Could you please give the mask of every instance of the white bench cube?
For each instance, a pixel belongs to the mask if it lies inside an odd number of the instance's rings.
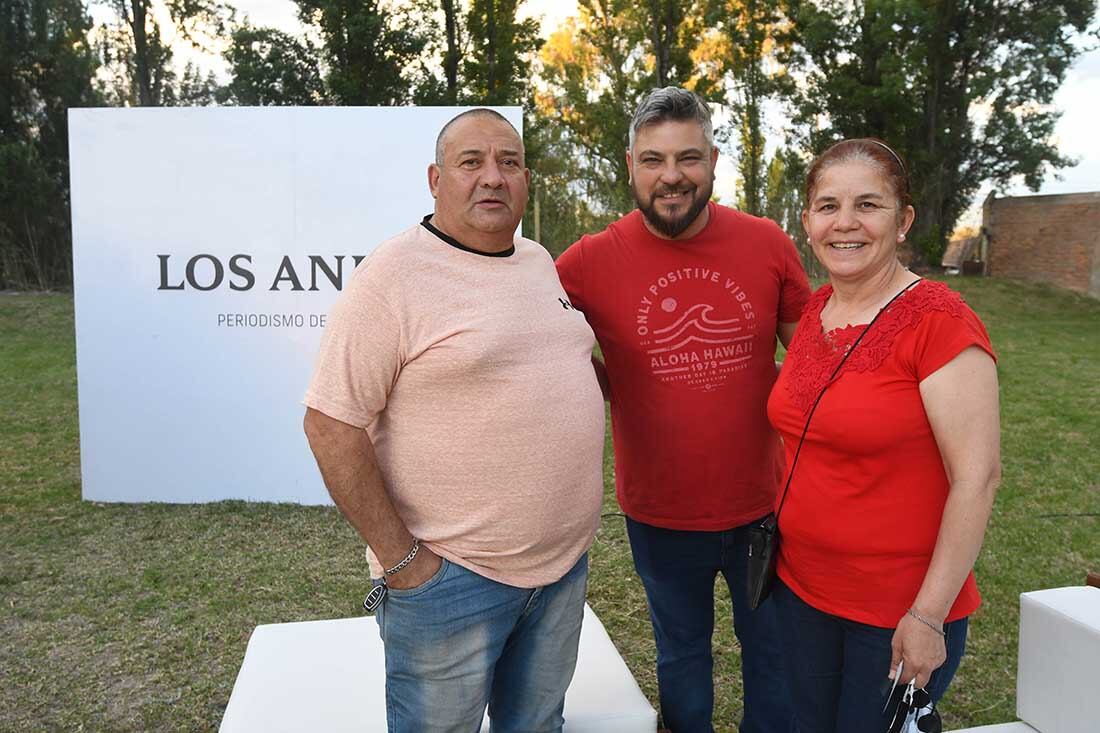
[[[1017,684],[1017,716],[1043,733],[1097,733],[1100,729],[1100,710],[1096,707],[1100,693],[1100,588],[1081,586],[1037,591],[1021,594],[1019,657]]]
[[[968,728],[954,733],[1100,733],[1100,711],[1095,704],[1100,696],[1100,588],[1081,586],[1041,590],[1021,594],[1017,686],[1017,715],[1023,722]]]
[[[366,616],[357,618],[263,625],[254,630],[220,727],[220,733],[365,733],[386,730],[384,652],[375,617]],[[656,729],[656,712],[645,698],[594,612],[586,604],[575,675],[565,697],[564,733],[653,733]],[[488,720],[481,730],[489,731]]]

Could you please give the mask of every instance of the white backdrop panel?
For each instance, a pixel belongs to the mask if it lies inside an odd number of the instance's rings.
[[[330,503],[301,429],[304,395],[327,313],[339,291],[320,268],[313,279],[310,256],[319,257],[335,272],[342,255],[342,283],[352,274],[354,256],[367,255],[378,243],[412,225],[433,208],[425,177],[438,131],[458,108],[367,108],[82,109],[70,112],[74,279],[83,497],[87,500],[193,502],[233,499]],[[520,130],[520,108],[498,108]],[[261,316],[279,318],[290,325],[262,326]],[[285,257],[300,282],[300,290],[282,267]]]

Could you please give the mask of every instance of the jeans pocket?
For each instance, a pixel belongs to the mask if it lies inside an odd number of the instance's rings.
[[[427,580],[419,585],[411,588],[399,589],[388,587],[387,592],[387,598],[394,598],[405,599],[412,598],[427,592],[440,583],[443,579],[452,564],[446,559],[441,557],[441,564],[438,570]]]

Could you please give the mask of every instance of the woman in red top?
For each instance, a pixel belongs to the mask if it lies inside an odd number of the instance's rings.
[[[965,646],[967,618],[979,604],[972,568],[980,548],[1000,475],[998,386],[994,356],[985,327],[958,295],[942,284],[922,280],[898,263],[897,250],[914,220],[906,169],[897,154],[880,140],[861,139],[839,142],[817,158],[808,174],[803,222],[812,247],[831,280],[807,304],[768,404],[769,419],[783,435],[789,471],[811,408],[820,393],[779,518],[781,540],[775,596],[782,623],[801,733],[882,733],[889,726],[895,705],[884,711],[900,663],[900,686],[913,680],[938,700],[951,680]],[[829,378],[850,349],[851,353],[834,378]]]

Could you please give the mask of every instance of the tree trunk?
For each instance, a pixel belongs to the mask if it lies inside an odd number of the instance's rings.
[[[138,85],[138,96],[140,106],[154,106],[156,102],[153,95],[148,40],[146,25],[147,11],[146,0],[130,0],[132,13],[130,24],[135,46],[135,72]]]
[[[446,92],[445,99],[447,103],[452,105],[456,104],[458,93],[457,74],[460,58],[458,46],[457,21],[455,6],[455,0],[441,0],[441,5],[445,16],[446,50],[443,61],[443,65],[446,82]]]
[[[495,20],[496,0],[492,0],[487,5],[486,33],[488,42],[486,65],[487,71],[486,86],[487,94],[486,103],[496,103],[495,95],[497,87],[496,70],[496,61],[498,40]]]
[[[860,20],[860,46],[859,50],[861,77],[862,85],[867,88],[879,88],[883,84],[880,63],[884,50],[875,36],[874,28],[877,17],[876,9],[868,3]],[[888,137],[885,116],[877,109],[866,111],[867,134],[882,138]]]
[[[672,74],[671,65],[671,49],[676,40],[675,35],[678,28],[677,20],[674,16],[673,5],[666,0],[651,0],[648,4],[650,17],[650,37],[654,47],[655,70],[657,79],[657,86],[661,88],[669,85]]]

